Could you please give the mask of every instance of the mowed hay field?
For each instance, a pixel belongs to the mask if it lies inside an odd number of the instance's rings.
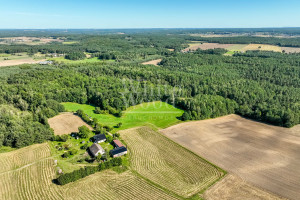
[[[86,126],[91,130],[93,129],[78,116],[73,113],[62,113],[59,115],[49,119],[48,122],[50,126],[54,131],[55,136],[56,135],[69,134],[73,132],[78,132],[78,128],[81,126],[85,125]]]
[[[0,158],[1,164],[6,166],[1,168],[0,177],[0,199],[11,200],[55,200],[92,199],[96,200],[135,199],[167,199],[174,200],[178,198],[149,183],[149,182],[137,176],[133,173],[129,171],[119,174],[110,170],[103,171],[87,177],[76,182],[63,186],[55,185],[52,181],[56,176],[56,167],[54,164],[54,158],[50,157],[50,150],[48,144],[35,145],[7,153],[0,154]],[[9,161],[8,157],[14,158]]]
[[[198,156],[189,151],[148,127],[139,127],[141,128],[128,129],[120,132],[122,137],[128,146],[131,164],[131,168],[137,172],[137,173],[164,188],[184,197],[190,197],[200,192],[208,187],[223,176],[225,172],[209,163]]]
[[[250,44],[245,47],[240,50],[243,51],[254,50],[267,51],[282,52],[282,51],[281,47],[273,45],[259,44]]]
[[[229,172],[238,176],[257,187],[262,188],[275,194],[291,199],[298,200],[300,196],[300,125],[296,126],[290,129],[268,125],[243,118],[237,115],[231,115],[214,119],[183,123],[162,130],[162,133],[168,137]]]
[[[207,190],[204,194],[204,199],[209,200],[231,200],[235,199],[248,200],[281,200],[286,199],[274,195],[267,192],[249,184],[244,181],[240,178],[234,175],[230,174],[228,174],[225,178],[220,181]]]
[[[234,45],[232,44],[227,44],[211,43],[190,43],[188,48],[187,48],[181,51],[185,52],[190,51],[194,51],[198,49],[205,50],[211,49],[222,48],[226,49]]]

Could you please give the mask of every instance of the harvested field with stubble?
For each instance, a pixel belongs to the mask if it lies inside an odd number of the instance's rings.
[[[141,127],[139,128],[129,129],[121,132],[122,137],[128,146],[131,164],[131,168],[139,174],[149,180],[183,197],[189,197],[204,190],[222,177],[226,173],[201,158],[148,127]]]
[[[158,66],[158,64],[163,60],[161,59],[156,59],[158,60],[154,60],[142,63],[144,65],[153,65]]]
[[[57,135],[69,134],[73,132],[78,132],[78,128],[81,126],[85,125],[86,126],[91,130],[92,130],[92,127],[91,127],[86,123],[78,116],[73,113],[67,112],[68,113],[63,113],[48,120],[48,122],[50,126],[54,131],[54,134]]]
[[[56,185],[52,182],[56,175],[56,167],[54,164],[54,158],[50,156],[50,149],[47,143],[44,144],[34,145],[11,152],[0,154],[0,160],[1,164],[6,166],[1,168],[0,177],[0,199],[11,200],[78,200],[87,199],[96,200],[135,199],[139,200],[140,199],[150,200],[155,199],[176,200],[178,198],[166,192],[160,188],[152,184],[129,171],[119,174],[113,171],[108,170],[94,174],[76,182],[61,186]],[[14,158],[9,161],[8,157]]]
[[[286,198],[282,198],[268,192],[260,189],[247,183],[240,178],[234,175],[230,174],[223,179],[214,185],[205,192],[203,196],[205,200],[238,200],[236,199],[245,200],[283,200]]]
[[[290,129],[268,125],[243,118],[237,115],[231,115],[223,117],[200,121],[190,122],[179,124],[162,130],[163,134],[175,141],[222,168],[244,179],[245,181],[278,195],[291,199],[298,200],[300,195],[300,125],[296,126]]]
[[[194,44],[189,44],[189,47],[181,51],[183,52],[194,51],[198,49],[204,50],[220,48],[226,49],[232,46],[234,46],[234,44],[227,44],[211,43],[192,43]]]
[[[300,48],[298,47],[299,48],[295,47],[296,48],[290,47],[281,47],[282,50],[286,53],[300,53]]]
[[[250,44],[245,47],[240,50],[243,51],[249,51],[247,50],[255,51],[259,51],[257,50],[263,51],[267,51],[282,52],[282,51],[281,47],[273,45],[259,44]]]

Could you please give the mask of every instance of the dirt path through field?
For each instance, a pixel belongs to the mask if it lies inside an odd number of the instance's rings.
[[[236,115],[230,115],[214,119],[184,123],[167,128],[161,131],[165,135],[222,168],[241,177],[248,182],[254,185],[272,192],[281,196],[297,200],[300,196],[300,137],[296,135],[300,133],[300,126],[289,129],[272,126],[248,120]]]

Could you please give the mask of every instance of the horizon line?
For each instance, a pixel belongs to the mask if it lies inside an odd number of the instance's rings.
[[[0,30],[123,30],[142,29],[272,29],[293,28],[300,28],[300,26],[296,26],[294,27],[210,27],[212,28],[204,27],[194,27],[190,28],[174,27],[160,27],[156,28],[152,27],[136,28],[0,28]]]

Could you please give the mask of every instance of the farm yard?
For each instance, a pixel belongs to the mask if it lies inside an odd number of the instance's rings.
[[[56,168],[54,158],[50,156],[50,147],[45,143],[40,145],[35,145],[14,151],[13,153],[4,153],[0,155],[1,163],[5,165],[4,169],[1,165],[0,180],[0,199],[11,200],[35,200],[43,199],[47,200],[82,199],[101,199],[105,200],[110,199],[130,199],[134,197],[138,199],[153,199],[153,197],[160,199],[168,199],[172,200],[178,199],[177,197],[168,193],[156,186],[137,176],[133,173],[128,171],[120,174],[110,170],[105,171],[95,174],[73,183],[63,186],[59,186],[52,183],[52,179],[56,177]],[[9,159],[12,155],[14,159]]]
[[[214,119],[184,123],[173,126],[163,130],[162,133],[173,140],[212,162],[231,173],[236,175],[242,178],[249,183],[283,197],[296,200],[300,195],[300,167],[300,136],[299,138],[300,129],[299,125],[290,129],[268,125],[246,119],[236,115],[231,115]]]
[[[188,151],[177,144],[169,140],[160,134],[147,127],[140,128],[130,129],[121,132],[122,137],[128,146],[131,153],[130,156],[131,165],[132,169],[145,178],[185,198],[190,197],[204,190],[223,176],[225,172],[209,163],[196,155]]]
[[[84,125],[90,128],[91,131],[93,129],[78,116],[73,113],[61,113],[61,114],[49,119],[48,122],[50,126],[54,131],[54,134],[57,135],[69,134],[73,132],[77,132],[79,127]]]

